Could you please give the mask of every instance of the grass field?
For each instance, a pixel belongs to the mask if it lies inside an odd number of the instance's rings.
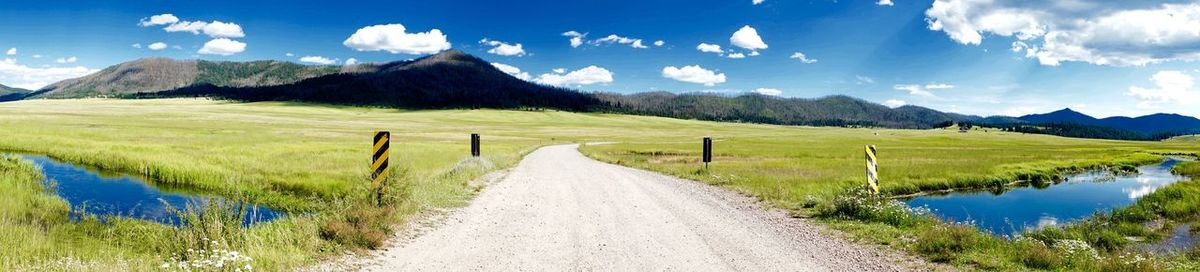
[[[818,128],[719,123],[617,115],[527,111],[466,110],[409,111],[283,103],[237,103],[188,99],[161,100],[40,100],[0,103],[0,150],[45,154],[63,160],[149,176],[158,181],[245,199],[302,215],[227,234],[225,247],[253,257],[255,269],[276,270],[305,265],[343,250],[371,246],[387,235],[388,227],[421,210],[462,206],[473,194],[466,182],[484,173],[513,165],[522,155],[541,145],[574,142],[613,142],[617,144],[584,146],[584,152],[598,159],[721,185],[758,197],[771,204],[811,215],[828,214],[849,189],[863,185],[863,145],[874,144],[879,148],[881,180],[885,194],[901,194],[929,190],[993,186],[1019,180],[1052,181],[1064,171],[1103,167],[1125,168],[1161,159],[1152,153],[1192,153],[1200,151],[1193,141],[1139,142],[1089,140],[985,131]],[[66,262],[99,270],[128,267],[137,270],[154,269],[199,239],[182,230],[134,220],[66,222],[66,204],[36,187],[37,176],[24,161],[0,160],[0,180],[5,182],[0,236],[14,234],[0,241],[0,268],[56,267]],[[832,217],[826,221],[871,242],[898,244],[943,226],[925,219],[885,220],[873,215]],[[377,130],[391,130],[393,179],[388,190],[390,206],[380,209],[365,208],[371,135]],[[987,268],[979,259],[1012,255],[1018,243],[979,236],[1005,250],[981,253],[970,249],[945,261]],[[702,136],[715,137],[715,163],[704,172],[699,163],[699,143]],[[468,133],[483,134],[483,159],[469,159]],[[994,267],[1015,267],[1024,261],[1005,259]]]

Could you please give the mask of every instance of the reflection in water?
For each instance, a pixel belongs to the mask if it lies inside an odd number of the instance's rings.
[[[1015,188],[997,195],[991,192],[967,192],[936,196],[922,196],[905,201],[912,207],[927,207],[936,215],[946,220],[958,222],[974,222],[976,226],[997,234],[1015,234],[1026,228],[1058,225],[1088,217],[1097,212],[1107,212],[1114,208],[1131,204],[1139,198],[1167,185],[1186,179],[1169,171],[1179,160],[1169,159],[1160,164],[1139,167],[1137,175],[1116,175],[1106,172],[1091,172],[1069,176],[1066,182],[1041,189],[1029,187]]]
[[[200,206],[211,201],[226,201],[218,197],[163,191],[136,177],[93,170],[54,160],[44,156],[22,155],[24,159],[31,161],[40,168],[46,178],[44,184],[69,203],[72,209],[71,218],[78,221],[83,215],[78,212],[102,217],[109,216],[118,216],[141,219],[169,224],[180,224],[178,216],[169,209],[168,205],[177,209],[184,209],[189,203]],[[247,225],[259,222],[266,222],[283,216],[283,214],[269,208],[251,204],[247,209],[247,216],[243,223]]]

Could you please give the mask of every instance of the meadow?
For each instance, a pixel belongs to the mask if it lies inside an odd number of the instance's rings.
[[[66,220],[67,204],[36,184],[40,178],[28,163],[13,159],[0,160],[3,202],[0,219],[0,270],[68,268],[62,270],[156,269],[163,263],[189,258],[186,249],[235,251],[254,258],[247,262],[259,270],[281,270],[307,265],[346,250],[377,247],[399,223],[421,211],[465,206],[476,190],[467,182],[485,173],[515,165],[525,153],[544,145],[563,143],[616,142],[608,145],[586,145],[580,149],[593,158],[710,183],[758,197],[770,205],[794,211],[797,216],[814,216],[865,241],[896,246],[936,260],[983,268],[1029,267],[1017,253],[1023,244],[964,229],[961,235],[995,245],[961,250],[962,254],[924,252],[920,247],[937,242],[930,232],[952,226],[916,215],[847,212],[864,206],[847,203],[846,199],[888,204],[886,197],[854,197],[864,183],[863,145],[872,144],[878,147],[883,196],[951,189],[1002,187],[1015,181],[1052,182],[1066,172],[1097,168],[1122,169],[1159,160],[1162,153],[1200,153],[1194,141],[1136,142],[1075,139],[978,129],[964,134],[950,129],[916,130],[796,127],[708,122],[652,117],[548,111],[457,110],[414,111],[277,102],[241,103],[195,99],[128,100],[85,99],[81,100],[36,100],[0,103],[0,151],[43,154],[65,161],[151,177],[156,182],[248,201],[291,212],[292,217],[243,229],[216,222],[202,225],[204,231],[131,220]],[[392,172],[384,207],[375,207],[367,196],[371,138],[376,130],[392,131]],[[715,162],[705,170],[699,162],[700,138],[714,136]],[[483,134],[483,158],[469,157],[469,133]],[[220,239],[219,248],[199,244]],[[982,261],[999,256],[998,264]]]

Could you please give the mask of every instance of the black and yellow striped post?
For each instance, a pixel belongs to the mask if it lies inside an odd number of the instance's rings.
[[[879,194],[878,176],[877,155],[876,149],[874,145],[868,145],[865,147],[866,159],[866,166],[867,182],[872,194]]]
[[[374,144],[371,168],[372,172],[371,176],[372,182],[372,188],[379,204],[382,204],[382,188],[387,177],[388,173],[388,163],[390,152],[390,132],[386,131],[377,131],[374,137]]]

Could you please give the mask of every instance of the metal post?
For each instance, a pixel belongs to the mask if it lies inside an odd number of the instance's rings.
[[[706,169],[708,169],[708,165],[712,162],[712,141],[711,137],[703,137],[703,161]]]
[[[471,134],[471,153],[472,157],[479,157],[481,152],[480,151],[480,135],[478,134]]]

